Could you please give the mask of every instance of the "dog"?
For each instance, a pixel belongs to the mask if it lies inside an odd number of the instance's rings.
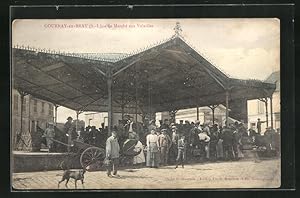
[[[58,189],[60,184],[60,183],[66,180],[65,186],[67,187],[65,188],[68,188],[67,184],[68,184],[70,178],[73,178],[75,181],[75,189],[77,189],[77,181],[80,180],[81,180],[81,182],[84,189],[84,175],[86,171],[85,167],[84,169],[78,170],[73,170],[67,169],[69,170],[64,170],[64,172],[62,178],[58,183]]]

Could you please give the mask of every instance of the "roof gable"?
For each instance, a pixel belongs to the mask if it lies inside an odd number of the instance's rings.
[[[274,85],[257,81],[249,81],[229,78],[226,74],[214,66],[189,45],[179,36],[174,36],[169,39],[153,47],[148,48],[132,55],[123,58],[113,63],[102,60],[94,60],[91,56],[77,57],[73,54],[54,54],[46,52],[33,51],[29,49],[13,49],[13,67],[14,87],[21,89],[34,96],[75,110],[96,111],[107,111],[107,72],[111,71],[113,78],[113,108],[115,112],[121,112],[122,106],[125,107],[125,112],[134,111],[134,107],[138,104],[140,112],[150,109],[154,111],[166,111],[170,110],[224,103],[226,90],[230,92],[230,100],[241,98],[253,99],[270,95],[274,90]]]

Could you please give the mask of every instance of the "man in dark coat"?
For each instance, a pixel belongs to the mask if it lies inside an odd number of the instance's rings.
[[[189,139],[190,141],[190,137],[191,133],[190,135],[191,129],[192,128],[190,122],[186,120],[184,125],[183,126],[185,138],[188,142],[188,144],[190,144]]]
[[[261,124],[267,122],[265,121],[261,121],[259,117],[257,120],[258,120],[257,123],[257,131],[260,135],[261,133]]]
[[[159,146],[160,150],[161,162],[162,165],[167,165],[168,161],[169,149],[170,149],[172,144],[172,140],[171,139],[167,133],[167,131],[166,129],[162,129],[161,132],[163,133],[159,135],[158,138]]]
[[[201,131],[199,127],[200,123],[200,121],[196,121],[195,125],[191,128],[190,133],[190,143],[192,147],[196,147],[197,146],[198,148],[199,144],[199,139],[198,135]]]
[[[71,144],[72,137],[71,137],[73,133],[74,128],[72,124],[72,122],[73,118],[69,116],[67,119],[67,121],[64,125],[64,132],[65,136],[64,139],[64,143],[69,144]]]
[[[189,138],[189,144],[190,142],[188,152],[189,155],[187,156],[190,158],[194,158],[196,154],[195,154],[194,150],[195,152],[199,147],[200,149],[200,141],[199,136],[198,136],[201,131],[199,127],[200,123],[200,121],[196,121],[196,124],[192,125],[191,126]]]
[[[210,137],[209,152],[210,150],[210,160],[215,161],[217,158],[217,144],[219,140],[218,132],[217,130],[213,130]]]
[[[177,157],[177,153],[178,149],[177,147],[178,141],[180,137],[177,127],[175,125],[173,126],[172,127],[172,137],[171,135],[172,142],[169,154],[170,154],[170,160],[175,161],[176,157]]]
[[[223,147],[225,160],[232,160],[233,158],[233,142],[234,136],[233,138],[233,133],[232,129],[228,128],[229,127],[225,127],[224,126],[222,135],[223,143]]]
[[[239,151],[239,149],[241,138],[241,133],[238,132],[238,130],[234,130],[233,133],[233,144],[232,146],[234,154],[234,159],[237,160],[239,159],[238,155]]]
[[[137,132],[137,128],[136,124],[133,120],[133,117],[131,116],[129,116],[129,118],[126,122],[124,127],[125,129],[125,131],[127,134],[133,132]]]

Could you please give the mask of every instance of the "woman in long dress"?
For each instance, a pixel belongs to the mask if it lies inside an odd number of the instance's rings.
[[[159,156],[158,158],[159,152],[159,146],[158,137],[155,130],[153,128],[151,131],[151,134],[147,135],[146,139],[147,149],[147,155],[146,166],[149,167],[153,168],[158,168],[159,160]]]
[[[137,155],[133,157],[133,164],[136,165],[143,165],[141,164],[145,163],[145,157],[143,149],[144,150],[143,144],[139,141],[139,136],[136,132],[132,132],[131,134],[130,132],[129,139],[133,139],[137,140],[137,144],[135,146],[134,151],[139,152],[139,151],[141,152]]]
[[[143,149],[144,149],[142,144],[139,140],[135,147],[135,151],[140,151],[141,149],[141,152],[137,155],[133,157],[133,164],[136,165],[143,165],[141,164],[145,163],[145,157]]]

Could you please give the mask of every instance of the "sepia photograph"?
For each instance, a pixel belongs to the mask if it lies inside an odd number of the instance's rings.
[[[17,19],[12,21],[11,30],[11,154],[11,191],[48,190],[52,191],[125,190],[229,189],[280,188],[281,184],[280,47],[280,20],[276,18],[164,18],[159,19]]]

